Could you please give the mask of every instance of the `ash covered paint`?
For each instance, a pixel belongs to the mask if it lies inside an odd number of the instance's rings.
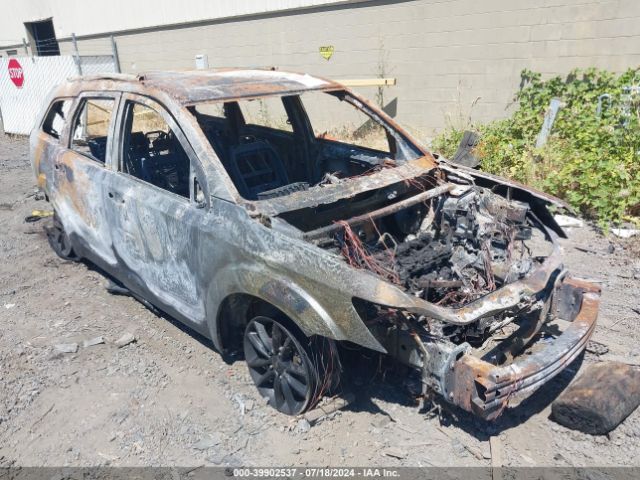
[[[449,401],[486,418],[495,418],[516,394],[528,394],[554,376],[581,352],[594,329],[599,299],[599,289],[571,277],[564,269],[556,237],[564,234],[547,209],[550,204],[563,205],[556,199],[514,183],[446,162],[425,150],[383,112],[335,82],[300,74],[246,70],[205,73],[153,73],[137,76],[78,78],[53,91],[40,116],[42,120],[54,99],[73,98],[72,112],[84,98],[114,98],[116,107],[112,115],[104,165],[70,149],[72,123],[68,120],[58,140],[42,131],[40,120],[31,136],[32,163],[36,177],[56,211],[78,255],[87,258],[118,279],[135,294],[212,339],[217,349],[226,350],[228,323],[247,323],[236,303],[259,300],[280,310],[308,336],[316,335],[386,353],[422,371],[425,395],[431,389]],[[215,119],[200,119],[191,108],[199,102],[234,102],[268,95],[289,98],[293,109],[299,96],[310,89],[336,95],[365,112],[373,121],[383,126],[396,154],[392,162],[376,162],[381,159],[366,150],[372,168],[332,183],[309,179],[304,189],[264,199],[247,198],[227,169],[228,161],[207,132]],[[126,102],[138,102],[162,112],[190,161],[188,199],[121,172],[125,154],[123,141]],[[553,318],[572,323],[542,354],[522,355]],[[417,275],[410,266],[415,250],[441,248],[443,255],[422,254],[424,266]],[[528,249],[533,230],[547,250],[541,262]],[[504,328],[514,331],[513,345],[495,344],[494,333]],[[399,275],[393,282],[373,272],[372,261]],[[196,201],[195,181],[201,187],[203,200]],[[356,236],[348,239],[345,225],[353,227]],[[406,202],[407,208],[393,209],[395,202]],[[423,202],[411,202],[412,197],[423,194]]]

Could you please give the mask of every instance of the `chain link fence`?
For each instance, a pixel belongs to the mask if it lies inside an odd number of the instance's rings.
[[[29,134],[34,126],[37,115],[49,92],[56,86],[73,76],[115,73],[119,71],[116,55],[88,55],[70,54],[72,55],[41,56],[0,58],[0,116],[4,132],[16,134]]]

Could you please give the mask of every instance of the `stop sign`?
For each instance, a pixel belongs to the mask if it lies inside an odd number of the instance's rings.
[[[11,59],[8,63],[8,67],[9,77],[16,87],[21,88],[24,82],[24,76],[22,67],[19,62],[15,59]]]

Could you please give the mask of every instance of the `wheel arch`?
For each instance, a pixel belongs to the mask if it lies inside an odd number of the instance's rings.
[[[267,313],[274,314],[283,315],[288,318],[286,314],[266,300],[248,293],[231,293],[224,298],[220,305],[215,319],[216,341],[220,350],[224,353],[228,353],[237,348],[241,348],[242,338],[244,329],[251,319],[258,315]]]
[[[286,317],[307,337],[315,335],[335,340],[348,340],[374,350],[385,351],[361,320],[348,297],[335,300],[330,308],[336,318],[312,295],[305,289],[290,279],[267,274],[254,269],[241,269],[236,265],[235,269],[227,275],[217,276],[216,281],[212,282],[207,310],[212,313],[208,315],[209,331],[215,345],[222,352],[228,350],[229,345],[225,343],[229,328],[247,323],[249,308],[273,308]],[[226,285],[224,291],[220,290],[219,285]]]

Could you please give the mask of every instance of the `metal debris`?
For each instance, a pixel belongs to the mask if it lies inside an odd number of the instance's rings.
[[[617,362],[602,362],[588,365],[582,373],[552,404],[552,419],[565,427],[596,435],[603,435],[614,429],[640,405],[640,368]]]
[[[471,168],[475,168],[479,166],[480,160],[474,156],[473,152],[480,140],[480,137],[478,133],[469,131],[465,131],[461,140],[457,151],[451,159],[452,162]]]
[[[609,348],[604,344],[591,340],[587,343],[587,345],[585,349],[586,351],[595,355],[600,356],[605,354],[609,352]]]

